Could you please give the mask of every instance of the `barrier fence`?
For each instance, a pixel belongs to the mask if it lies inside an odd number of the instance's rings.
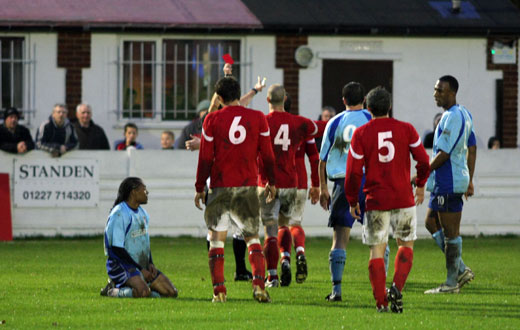
[[[182,235],[205,236],[207,231],[203,219],[203,213],[194,206],[194,186],[198,153],[182,150],[165,151],[159,150],[129,150],[124,152],[108,151],[72,151],[59,158],[51,158],[46,152],[36,151],[21,156],[0,152],[0,173],[9,173],[10,194],[2,193],[0,200],[0,227],[4,236],[8,220],[6,209],[10,202],[12,206],[12,234],[16,237],[41,235],[48,236],[60,235],[69,236],[102,234],[108,214],[116,197],[119,184],[126,176],[137,176],[143,179],[150,192],[148,204],[144,206],[151,216],[150,231],[151,235],[177,236]],[[520,150],[478,150],[474,182],[476,195],[465,202],[461,227],[462,235],[520,234],[520,213],[516,210],[520,202]],[[319,206],[307,203],[304,215],[303,226],[308,236],[331,236],[331,230],[327,227],[328,213]],[[429,236],[423,225],[427,204],[427,201],[417,209],[418,223],[418,236]],[[361,226],[355,225],[351,234],[360,236]]]

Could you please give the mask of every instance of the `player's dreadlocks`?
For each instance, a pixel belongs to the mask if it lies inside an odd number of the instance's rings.
[[[119,187],[117,197],[114,203],[112,208],[124,201],[127,201],[132,190],[136,189],[137,188],[144,183],[142,181],[140,178],[136,177],[126,177],[122,182]]]

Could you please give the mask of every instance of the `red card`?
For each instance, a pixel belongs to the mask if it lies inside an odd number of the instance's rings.
[[[234,61],[230,54],[227,53],[222,56],[222,57],[225,63],[234,64]]]

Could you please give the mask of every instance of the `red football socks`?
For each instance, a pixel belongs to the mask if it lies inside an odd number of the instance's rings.
[[[264,252],[266,260],[267,267],[267,271],[272,270],[276,271],[277,269],[279,257],[278,242],[278,241],[277,237],[270,237],[264,240]]]
[[[294,240],[294,244],[297,256],[304,253],[305,245],[305,233],[302,227],[300,226],[292,226],[290,230],[293,238]]]
[[[253,277],[252,285],[259,285],[263,290],[265,287],[264,281],[265,277],[265,259],[263,254],[261,245],[257,243],[253,244],[248,246],[249,253],[249,260],[251,265]]]
[[[404,287],[407,278],[410,271],[412,267],[413,257],[413,248],[401,246],[398,250],[395,260],[395,271],[393,281],[394,284],[400,292]]]
[[[291,247],[292,243],[292,239],[291,232],[287,226],[281,226],[278,230],[278,236],[279,248],[282,255],[282,260],[286,259],[290,261]]]
[[[226,289],[224,283],[225,282],[224,275],[224,248],[213,248],[208,251],[210,273],[211,273],[214,295],[218,295],[219,292],[223,292],[226,293]]]
[[[376,303],[377,307],[384,306],[388,306],[387,296],[386,289],[386,275],[384,262],[384,258],[379,258],[375,259],[371,259],[369,262],[369,276],[373,291],[374,298],[376,299]]]

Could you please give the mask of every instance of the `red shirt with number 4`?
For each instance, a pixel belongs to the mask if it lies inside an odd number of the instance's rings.
[[[208,114],[203,123],[202,136],[197,171],[197,177],[195,185],[197,192],[202,192],[206,183],[207,177],[211,178],[210,187],[227,187],[256,186],[258,173],[257,156],[261,158],[266,165],[266,174],[270,184],[275,185],[274,169],[274,158],[270,140],[269,126],[262,112],[238,106],[227,106],[222,109]]]
[[[312,120],[285,112],[274,111],[265,116],[267,120],[271,133],[271,142],[275,157],[275,165],[274,170],[277,188],[296,188],[298,185],[298,178],[296,168],[295,155],[298,148],[304,141],[310,139],[318,132],[318,128]],[[265,186],[267,179],[266,175],[269,165],[262,161],[259,161],[260,170],[258,182],[259,186]]]
[[[414,127],[408,123],[389,118],[376,118],[355,130],[352,138],[347,161],[347,169],[345,183],[345,192],[347,199],[351,206],[355,206],[358,201],[358,194],[363,174],[363,165],[365,169],[366,181],[363,190],[366,196],[366,210],[388,210],[411,207],[415,205],[413,191],[410,182],[410,153],[416,162],[417,178],[416,185],[423,188],[429,175],[429,158]]]

